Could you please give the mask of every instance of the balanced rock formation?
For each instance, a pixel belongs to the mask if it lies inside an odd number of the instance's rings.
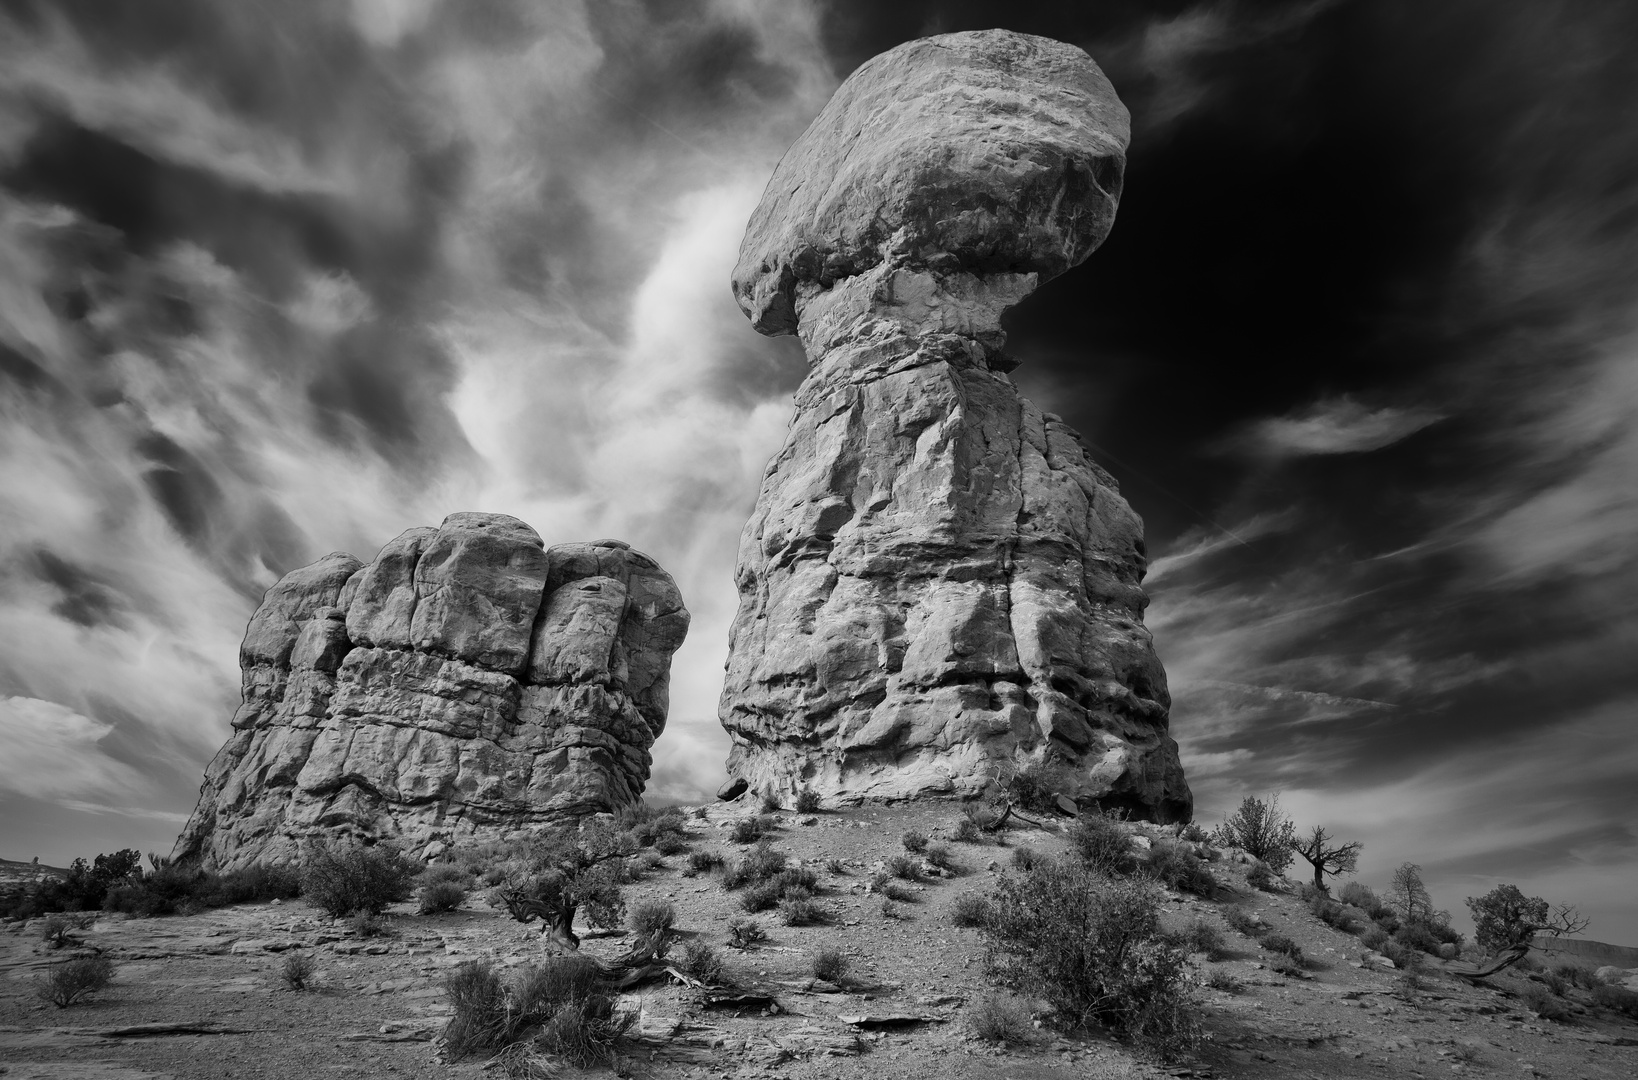
[[[1040,283],[1083,261],[1111,228],[1122,184],[1129,116],[1102,72],[1079,48],[1004,30],[943,35],[904,44],[860,66],[782,159],[749,223],[732,283],[737,302],[763,334],[799,334],[811,364],[784,447],[770,464],[738,554],[739,595],[720,715],[733,743],[727,771],[756,790],[787,795],[805,786],[838,798],[975,794],[1019,766],[1058,762],[1063,795],[1159,821],[1188,820],[1193,804],[1168,727],[1167,680],[1142,621],[1146,561],[1140,520],[1068,427],[1017,394],[999,318]]]
[[[614,809],[637,800],[650,774],[650,748],[666,723],[670,658],[684,638],[690,620],[674,582],[653,560],[617,540],[546,547],[524,522],[501,515],[457,513],[435,528],[412,528],[384,546],[370,565],[339,552],[288,574],[271,588],[250,621],[240,653],[243,703],[232,720],[232,736],[207,769],[199,803],[173,853],[224,870],[257,861],[289,861],[308,839],[343,835],[392,840],[419,854],[466,839],[498,839],[553,818]]]

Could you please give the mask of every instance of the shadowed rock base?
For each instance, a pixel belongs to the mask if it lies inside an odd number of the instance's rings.
[[[345,835],[391,840],[421,854],[460,841],[499,839],[554,818],[618,808],[638,799],[649,775],[651,746],[667,719],[670,656],[684,639],[689,619],[672,579],[650,559],[617,540],[546,548],[527,524],[501,515],[455,514],[439,528],[411,529],[386,545],[370,566],[339,553],[292,572],[270,589],[250,623],[240,652],[244,701],[233,720],[233,734],[208,768],[197,807],[173,853],[219,869],[294,858],[309,839]]]
[[[791,795],[805,785],[836,798],[977,794],[1011,769],[1048,760],[1060,763],[1065,794],[1155,821],[1188,820],[1193,804],[1168,727],[1167,681],[1144,624],[1142,523],[1067,426],[1016,394],[999,317],[1042,280],[1078,262],[1101,242],[1113,218],[1124,162],[1126,112],[1094,64],[1078,48],[997,30],[914,41],[860,67],[782,161],[748,229],[735,277],[735,296],[761,331],[799,333],[811,364],[784,447],[770,464],[739,551],[739,594],[720,716],[734,743],[727,770],[755,790]]]

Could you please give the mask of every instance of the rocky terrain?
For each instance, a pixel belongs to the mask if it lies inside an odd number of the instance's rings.
[[[384,546],[369,565],[341,552],[291,572],[272,587],[250,621],[240,655],[244,696],[229,739],[207,770],[199,803],[174,852],[216,870],[293,858],[304,840],[352,835],[388,839],[419,855],[470,839],[500,839],[555,817],[614,809],[638,799],[650,774],[650,748],[666,724],[670,657],[683,640],[690,620],[674,582],[653,560],[615,539],[547,548],[529,525],[504,515],[457,513],[437,527],[411,529]]]
[[[1196,1054],[1172,1066],[1152,1064],[1096,1031],[1064,1035],[1044,1026],[1011,1048],[984,1042],[971,1033],[971,1011],[987,989],[981,933],[951,920],[958,899],[988,890],[1024,849],[1054,854],[1066,844],[1058,827],[1008,830],[1005,844],[951,842],[956,864],[950,875],[924,873],[891,919],[868,884],[911,828],[947,842],[959,815],[949,802],[925,801],[907,806],[866,806],[809,815],[779,813],[772,843],[818,873],[825,924],[790,928],[764,916],[769,940],[743,953],[725,947],[725,925],[739,906],[715,873],[686,877],[687,855],[673,855],[626,889],[628,902],[660,898],[675,904],[679,929],[717,945],[740,989],[773,997],[775,1009],[706,1010],[695,990],[658,979],[634,988],[621,1005],[641,1018],[620,1052],[624,1075],[663,1077],[833,1077],[905,1080],[951,1075],[991,1078],[1214,1076],[1224,1078],[1544,1077],[1624,1080],[1638,1071],[1638,1024],[1592,1007],[1571,989],[1556,1023],[1527,1010],[1520,996],[1530,976],[1521,971],[1475,987],[1441,974],[1437,960],[1413,984],[1347,935],[1315,919],[1296,895],[1251,890],[1242,864],[1220,857],[1209,870],[1228,891],[1216,902],[1178,893],[1164,894],[1163,918],[1176,929],[1201,919],[1220,928],[1229,952],[1219,961],[1193,956],[1194,993],[1208,1039]],[[192,1080],[323,1075],[475,1078],[485,1074],[480,1060],[447,1061],[436,1040],[450,1009],[440,982],[456,964],[477,957],[514,967],[543,957],[542,937],[474,896],[452,914],[417,916],[411,903],[393,907],[389,935],[364,939],[298,900],[158,920],[102,916],[65,949],[52,950],[40,939],[40,920],[6,924],[0,935],[0,1065],[7,1080]],[[99,948],[118,965],[113,984],[84,1003],[59,1011],[33,994],[39,975],[64,954]],[[688,843],[694,852],[742,855],[729,830],[756,808],[718,805],[690,817]],[[1295,941],[1307,957],[1302,972],[1279,974],[1256,939],[1231,931],[1223,916],[1233,908]],[[825,945],[841,948],[853,964],[840,985],[814,982],[810,960]],[[292,952],[316,959],[316,987],[305,992],[283,988],[277,969]],[[583,950],[608,958],[624,947],[619,937],[597,937],[586,927]],[[1162,834],[1141,824],[1131,829],[1135,846]]]
[[[770,464],[738,553],[739,612],[734,625],[720,715],[734,742],[727,770],[755,790],[789,797],[804,786],[837,798],[977,793],[1004,770],[1049,758],[1065,763],[1067,795],[1158,822],[1188,820],[1193,802],[1169,734],[1166,678],[1143,623],[1143,524],[1070,429],[1017,394],[1000,317],[1043,282],[1084,260],[1107,235],[1121,194],[1128,114],[1096,64],[1079,48],[1004,30],[914,40],[868,62],[852,74],[779,164],[745,234],[732,287],[757,331],[801,336],[810,365],[784,446]]]

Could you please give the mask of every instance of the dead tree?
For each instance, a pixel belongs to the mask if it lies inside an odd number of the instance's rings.
[[[1308,836],[1297,844],[1295,850],[1313,867],[1313,879],[1315,887],[1322,892],[1326,892],[1325,875],[1335,876],[1355,871],[1363,842],[1336,843],[1336,839],[1324,827],[1316,825]]]

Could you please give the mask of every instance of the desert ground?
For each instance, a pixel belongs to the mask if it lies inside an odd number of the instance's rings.
[[[966,1011],[987,991],[984,938],[950,919],[957,897],[987,890],[1023,847],[1051,854],[1066,847],[1060,824],[1006,830],[1001,840],[952,844],[960,864],[953,876],[924,876],[898,918],[887,917],[869,882],[910,829],[947,840],[959,816],[953,803],[923,802],[779,816],[774,846],[819,872],[827,923],[793,928],[763,915],[768,940],[743,952],[726,947],[726,926],[740,906],[716,874],[685,876],[686,854],[626,888],[627,903],[660,898],[676,906],[678,929],[717,945],[738,988],[772,996],[771,1009],[705,1009],[696,990],[663,977],[635,988],[621,1004],[641,1017],[622,1047],[615,1071],[637,1077],[899,1078],[1202,1077],[1310,1078],[1476,1076],[1628,1080],[1638,1074],[1638,1026],[1568,993],[1566,1019],[1555,1023],[1527,1010],[1518,996],[1532,975],[1510,972],[1476,987],[1444,973],[1433,959],[1414,983],[1312,915],[1294,891],[1268,893],[1247,886],[1244,865],[1227,859],[1210,864],[1225,893],[1216,901],[1167,892],[1164,918],[1180,927],[1201,918],[1220,926],[1232,955],[1214,964],[1198,954],[1195,995],[1206,1038],[1184,1061],[1162,1064],[1100,1032],[1060,1033],[1044,1022],[1025,1045],[982,1042],[970,1029]],[[511,968],[545,956],[540,934],[487,903],[480,890],[455,913],[419,916],[412,901],[389,908],[390,934],[365,939],[298,899],[163,918],[98,917],[65,950],[47,947],[39,919],[10,922],[0,934],[0,1074],[7,1080],[159,1080],[349,1076],[428,1078],[494,1076],[480,1059],[452,1060],[438,1038],[450,1010],[440,981],[461,962],[482,957]],[[98,949],[118,966],[112,984],[86,1001],[60,1010],[37,996],[40,974],[66,954]],[[1277,975],[1254,939],[1228,929],[1220,914],[1235,903],[1300,944],[1308,962],[1301,975]],[[727,830],[757,808],[717,803],[690,820],[692,849],[737,857]],[[822,946],[841,947],[853,963],[840,986],[814,981],[810,960]],[[278,969],[292,949],[316,958],[316,986],[303,992],[285,988]],[[585,932],[584,952],[610,958],[624,948],[621,936]],[[1240,986],[1222,991],[1204,985],[1213,970]]]

